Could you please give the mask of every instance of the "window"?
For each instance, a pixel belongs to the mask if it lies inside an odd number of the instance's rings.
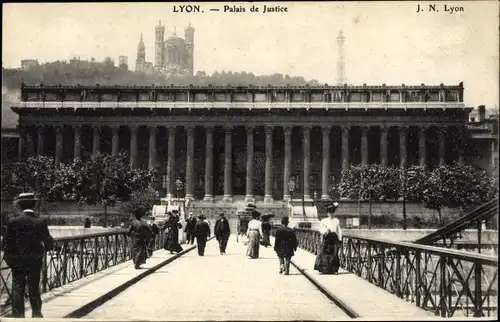
[[[266,100],[266,94],[264,93],[257,93],[255,94],[254,95],[254,102],[265,102]]]
[[[195,93],[195,101],[207,101],[207,94],[205,93]]]

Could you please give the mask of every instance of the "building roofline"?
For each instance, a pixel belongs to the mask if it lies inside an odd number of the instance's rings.
[[[146,86],[136,85],[101,85],[97,84],[93,85],[52,85],[38,84],[30,85],[22,83],[20,88],[25,90],[56,89],[265,89],[269,90],[276,89],[306,89],[329,90],[347,90],[351,89],[360,90],[418,90],[441,89],[448,89],[463,90],[463,83],[456,85],[427,85],[423,84],[419,85],[388,85],[384,84],[380,85],[347,85],[349,84],[331,86],[327,84],[311,85],[307,84],[303,85],[279,85],[275,84],[261,85],[240,85],[236,84],[214,85],[210,84],[206,85],[182,85],[178,84],[162,85],[158,85],[154,84]]]

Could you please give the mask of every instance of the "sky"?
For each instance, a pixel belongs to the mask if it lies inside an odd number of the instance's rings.
[[[83,59],[111,57],[117,62],[120,55],[128,56],[129,68],[134,69],[138,43],[142,32],[146,49],[146,60],[154,62],[155,27],[160,20],[166,27],[166,36],[170,36],[175,28],[178,36],[183,37],[185,27],[190,23],[195,29],[194,68],[209,73],[216,71],[243,71],[264,74],[278,73],[318,80],[322,83],[334,84],[337,78],[338,47],[336,41],[340,28],[346,37],[344,48],[347,82],[351,84],[390,85],[444,84],[455,85],[464,81],[466,106],[474,107],[483,104],[490,108],[498,107],[499,95],[499,4],[495,1],[416,2],[406,1],[333,2],[241,2],[223,3],[211,2],[169,3],[68,3],[64,4],[38,3],[12,3],[3,5],[2,39],[3,43],[2,61],[3,67],[18,68],[22,59],[38,59],[40,63],[58,60],[68,60],[75,56]],[[199,5],[202,12],[180,12],[180,5]],[[268,7],[278,6],[287,8],[287,12],[262,13],[264,5]],[[246,12],[224,12],[224,5],[244,8]],[[444,4],[462,7],[463,11],[445,12]],[[428,11],[429,4],[435,4],[438,11]],[[253,5],[259,8],[259,12],[249,12]],[[417,5],[426,11],[417,13]]]

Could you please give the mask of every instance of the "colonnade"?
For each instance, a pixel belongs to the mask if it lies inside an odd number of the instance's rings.
[[[214,176],[213,171],[214,126],[205,126],[206,149],[205,160],[205,201],[212,201],[214,196],[213,185]],[[224,126],[224,192],[223,201],[232,202],[232,138],[233,126]],[[321,199],[329,199],[328,189],[330,184],[330,133],[333,125],[320,126],[322,130],[322,168]],[[265,202],[272,202],[273,158],[273,134],[276,126],[265,126]],[[194,189],[195,177],[194,164],[195,126],[189,125],[185,127],[187,135],[186,176],[186,199],[194,198]],[[291,175],[292,153],[292,130],[294,125],[283,126],[284,140],[284,155],[283,192],[284,200],[291,199],[288,185]],[[253,200],[254,196],[253,191],[254,139],[255,127],[246,126],[246,148],[247,152],[246,169],[246,200]],[[175,126],[168,127],[167,174],[167,195],[172,196],[175,192]],[[301,126],[302,131],[303,165],[303,178],[310,178],[311,166],[311,126]],[[349,139],[351,126],[341,125],[341,138],[342,170],[350,165],[349,155]],[[399,159],[401,168],[407,167],[407,142],[408,126],[399,126]],[[428,126],[419,126],[418,152],[420,166],[427,166],[426,136]],[[388,126],[380,126],[380,164],[388,165]],[[131,134],[130,147],[130,161],[133,166],[137,166],[138,152],[138,125],[129,126]],[[156,166],[156,136],[158,127],[149,125],[149,167]],[[55,150],[55,161],[57,165],[61,162],[63,151],[63,133],[61,125],[54,125],[56,139]],[[362,126],[361,131],[361,164],[368,165],[368,131],[371,126]],[[445,164],[445,127],[438,127],[438,158],[440,166]],[[82,126],[77,124],[74,128],[74,158],[81,157],[82,143]],[[101,126],[93,126],[93,154],[99,153],[101,137]],[[119,150],[119,125],[111,126],[112,134],[112,153],[117,154]],[[44,127],[40,125],[37,129],[38,138],[36,152],[43,155],[44,137]],[[22,158],[26,141],[33,143],[32,138],[26,140],[26,130],[20,126],[19,154]],[[303,180],[304,199],[308,201],[311,197],[309,180]],[[463,163],[463,150],[459,149],[458,161]]]

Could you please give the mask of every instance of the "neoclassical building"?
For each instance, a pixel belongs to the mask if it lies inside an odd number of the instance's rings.
[[[193,200],[232,202],[236,197],[272,204],[291,198],[328,198],[331,185],[340,179],[341,170],[351,164],[378,163],[403,167],[418,165],[430,167],[451,162],[467,162],[468,157],[466,127],[471,109],[463,104],[464,87],[461,83],[455,86],[440,85],[360,86],[204,86],[110,87],[32,86],[22,85],[22,103],[12,108],[19,116],[20,135],[19,152],[20,157],[38,154],[54,156],[57,163],[70,161],[76,157],[85,157],[98,152],[115,153],[127,151],[134,166],[158,168],[158,179],[156,184],[162,195],[181,196]]]

